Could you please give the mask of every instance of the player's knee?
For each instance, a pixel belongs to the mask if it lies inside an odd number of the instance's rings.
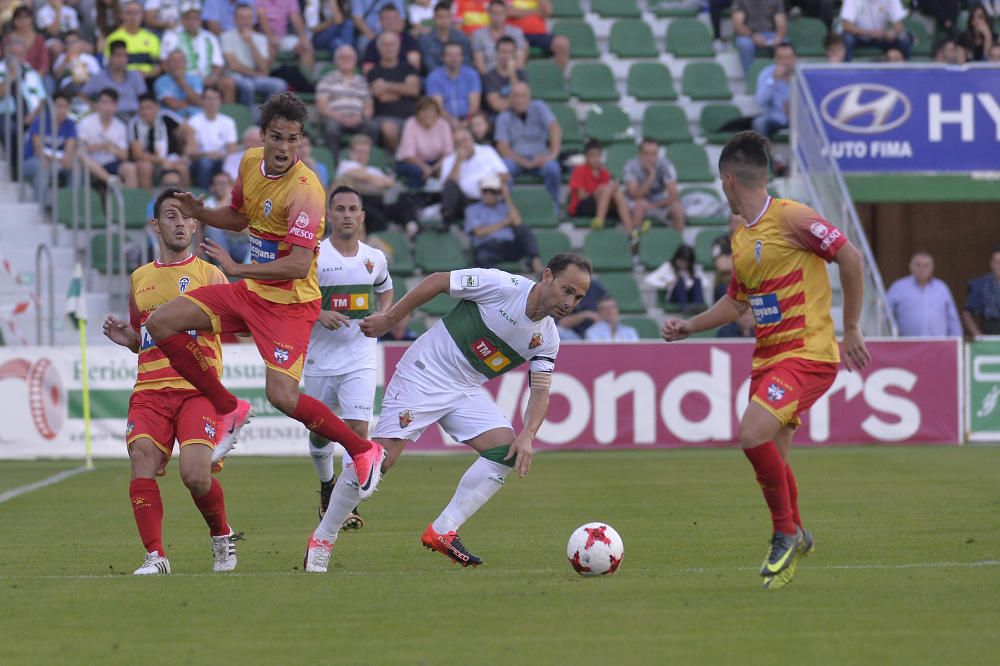
[[[211,474],[209,468],[200,468],[189,469],[181,468],[181,475],[182,481],[191,493],[193,497],[197,498],[202,496],[210,490],[211,484]]]
[[[269,383],[266,387],[266,395],[269,402],[277,409],[283,413],[290,416],[295,410],[298,400],[299,394],[296,386],[291,389],[281,386],[275,386]]]
[[[747,449],[755,447],[765,443],[769,439],[755,432],[750,428],[741,426],[739,434],[739,442],[742,449]]]
[[[143,442],[135,442],[129,449],[129,454],[132,476],[133,478],[144,477],[152,477],[160,465],[162,453],[151,444],[143,445]]]

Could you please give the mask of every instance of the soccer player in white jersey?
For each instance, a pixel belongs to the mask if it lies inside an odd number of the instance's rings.
[[[554,318],[570,314],[589,289],[592,267],[587,257],[567,253],[554,256],[545,269],[539,283],[495,269],[464,269],[430,275],[385,313],[364,318],[360,329],[373,338],[391,329],[401,318],[443,292],[461,300],[455,308],[407,349],[386,389],[381,414],[372,436],[388,451],[382,469],[387,471],[397,460],[408,442],[418,439],[425,430],[436,423],[457,440],[470,446],[480,454],[463,476],[450,503],[423,533],[421,543],[464,566],[476,566],[483,561],[466,550],[457,533],[465,522],[500,490],[512,468],[523,478],[531,467],[534,438],[545,417],[559,340]],[[343,520],[358,502],[359,494],[353,467],[348,467],[336,483],[326,515],[309,539],[305,560],[306,572],[325,572]],[[529,396],[520,433],[515,433],[511,423],[502,413],[482,384],[525,363],[529,363]]]
[[[341,185],[332,191],[328,200],[327,218],[332,224],[332,235],[319,245],[318,278],[322,297],[320,315],[312,330],[304,370],[304,392],[326,404],[360,437],[367,439],[376,388],[376,340],[365,336],[359,326],[360,320],[369,315],[385,311],[392,305],[393,287],[385,256],[381,251],[360,241],[365,219],[361,197],[355,190]],[[324,517],[336,479],[333,460],[334,447],[329,441],[311,432],[308,446],[320,480],[319,519]],[[355,507],[343,522],[344,529],[357,529],[365,525]],[[343,468],[349,467],[350,457],[344,453]]]

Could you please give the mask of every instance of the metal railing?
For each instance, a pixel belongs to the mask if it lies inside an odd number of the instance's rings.
[[[52,257],[49,247],[44,244],[39,244],[36,249],[35,262],[35,282],[36,334],[36,344],[40,346],[44,344],[43,337],[43,324],[42,303],[47,303],[48,319],[48,345],[53,346],[55,342],[55,306],[54,277]],[[44,274],[47,287],[47,299],[42,300],[42,269],[43,259],[47,269]]]
[[[4,138],[5,156],[12,180],[17,183],[17,201],[21,201],[23,196],[23,185],[24,127],[24,99],[23,94],[24,86],[23,67],[9,56],[2,61],[6,77],[7,76],[3,110],[4,120]],[[13,80],[9,79],[9,69],[14,69],[17,73]],[[16,137],[12,135],[16,127]],[[12,115],[16,124],[12,124]]]

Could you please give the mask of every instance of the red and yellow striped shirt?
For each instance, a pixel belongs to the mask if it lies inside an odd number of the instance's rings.
[[[192,255],[188,259],[172,264],[162,264],[155,260],[135,270],[131,275],[130,324],[140,335],[140,347],[138,357],[138,374],[134,391],[168,388],[195,391],[194,387],[180,376],[152,340],[145,328],[145,321],[156,308],[183,293],[203,286],[228,282],[223,273],[216,267]],[[204,356],[220,376],[222,371],[222,356],[220,342],[216,334],[191,332],[192,338],[196,340]]]
[[[756,346],[753,359],[753,369],[767,367],[787,358],[798,358],[838,364],[840,359],[831,313],[832,293],[826,267],[847,240],[841,231],[830,224],[811,208],[795,201],[769,198],[762,213],[755,221],[735,229],[732,240],[734,271],[727,293],[731,298],[748,303],[755,319]]]

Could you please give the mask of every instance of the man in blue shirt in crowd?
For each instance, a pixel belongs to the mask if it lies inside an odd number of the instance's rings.
[[[793,47],[789,43],[775,47],[774,63],[761,71],[758,77],[755,99],[763,112],[752,120],[753,130],[770,138],[780,130],[789,128],[788,107],[791,91],[790,84],[796,61],[796,55]]]
[[[537,243],[531,230],[524,226],[519,212],[511,200],[508,189],[496,175],[490,175],[481,180],[481,200],[465,209],[465,231],[470,235],[473,248],[474,266],[484,268],[491,268],[502,262],[530,259],[532,273],[540,274],[544,268],[538,256]]]
[[[463,123],[469,117],[480,110],[482,88],[479,74],[473,68],[463,64],[463,50],[461,44],[450,43],[445,46],[442,66],[433,70],[428,77],[426,83],[426,93],[436,98],[444,110],[445,116],[452,124]]]
[[[928,337],[961,336],[961,329],[957,309],[948,286],[941,280],[933,277],[934,261],[928,252],[917,252],[912,257],[909,265],[910,275],[893,282],[887,293],[888,303],[899,329],[900,335],[906,337]]]
[[[972,337],[978,337],[982,335],[1000,335],[1000,245],[995,245],[992,251],[990,263],[991,272],[969,282],[968,287],[968,296],[962,316],[968,332]]]

